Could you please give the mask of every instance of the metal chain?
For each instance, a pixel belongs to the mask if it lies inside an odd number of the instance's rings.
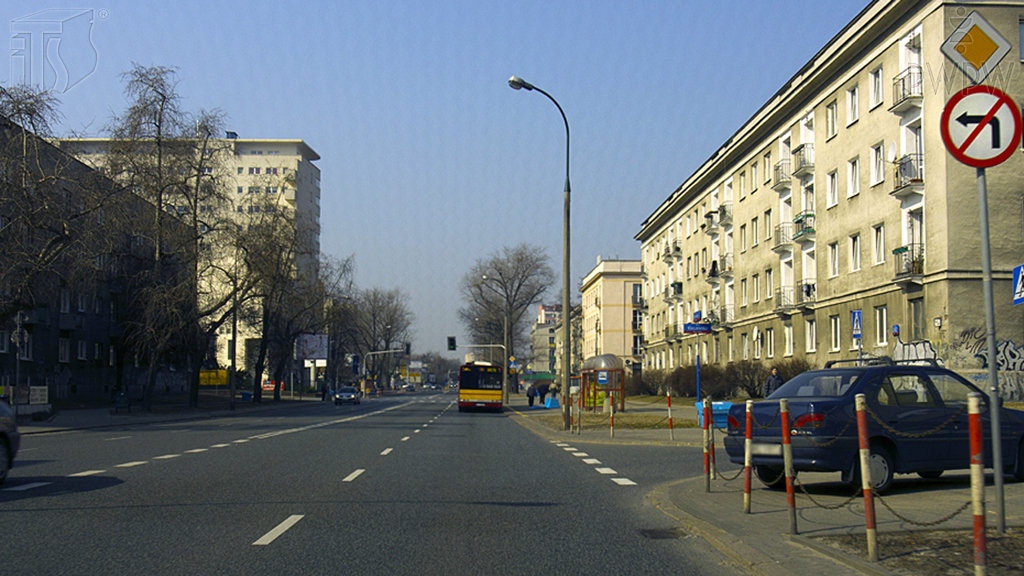
[[[966,406],[961,406],[961,408],[943,423],[930,430],[919,433],[907,433],[901,432],[893,428],[881,420],[870,408],[866,408],[868,412],[876,422],[889,432],[901,437],[916,438],[922,438],[935,433],[941,430],[958,418],[959,418],[966,408]]]
[[[834,506],[822,504],[815,499],[798,480],[797,477],[794,477],[794,482],[813,504],[821,508],[829,510],[836,510],[845,507],[857,498],[858,494],[855,490],[854,494],[850,498],[839,504]]]
[[[881,502],[886,509],[899,519],[914,526],[925,527],[934,526],[946,522],[950,520],[971,506],[972,502],[968,501],[964,502],[958,509],[945,517],[931,522],[920,522],[914,521],[903,516],[898,513],[880,496],[875,493],[875,498]]]
[[[832,440],[822,443],[818,443],[809,436],[800,436],[812,444],[818,447],[826,447],[835,443],[841,439],[845,433],[856,419],[856,412],[852,412],[850,418],[844,427]]]
[[[751,418],[754,424],[760,429],[764,430],[770,428],[774,423],[776,418],[778,418],[781,412],[781,406],[777,408],[776,412],[773,416],[771,421],[765,425],[761,425],[757,420],[752,411],[751,414]]]
[[[738,478],[745,468],[740,468],[735,475],[730,478],[724,475],[720,470],[717,465],[717,461],[715,458],[712,462],[715,470],[718,476],[725,481],[732,481]]]

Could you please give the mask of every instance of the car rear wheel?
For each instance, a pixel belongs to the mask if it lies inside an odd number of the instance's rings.
[[[894,477],[895,470],[894,461],[889,451],[884,446],[874,445],[870,448],[869,465],[871,473],[872,487],[875,493],[881,494],[888,490]],[[862,483],[860,473],[859,457],[855,467],[855,473],[851,480],[853,485],[859,488]]]
[[[775,490],[780,490],[785,489],[786,483],[784,467],[780,466],[758,465],[754,465],[754,472],[760,482],[769,488]]]

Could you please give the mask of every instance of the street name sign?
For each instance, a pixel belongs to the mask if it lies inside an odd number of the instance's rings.
[[[940,129],[944,143],[954,158],[967,165],[979,168],[992,167],[1008,159],[1016,150],[1021,138],[1022,126],[1021,112],[1012,98],[997,88],[986,86],[972,86],[957,93],[946,103],[940,122]]]
[[[684,333],[708,333],[712,332],[710,324],[700,323],[685,323],[683,327],[684,329]]]

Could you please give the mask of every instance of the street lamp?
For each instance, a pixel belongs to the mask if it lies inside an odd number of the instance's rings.
[[[544,95],[554,103],[562,116],[566,130],[566,174],[564,190],[563,255],[562,319],[563,341],[563,368],[561,376],[562,405],[563,411],[563,430],[569,430],[569,409],[567,400],[569,396],[571,363],[570,322],[571,309],[569,300],[570,282],[570,206],[569,149],[570,137],[568,121],[564,112],[556,100],[548,93],[516,76],[512,76],[508,82],[509,86],[515,90],[524,89],[531,91],[535,90]]]

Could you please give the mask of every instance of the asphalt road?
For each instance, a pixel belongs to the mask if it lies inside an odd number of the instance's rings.
[[[453,394],[421,393],[398,398],[368,400],[358,406],[317,403],[283,412],[25,437],[16,473],[0,491],[0,516],[3,520],[0,573],[35,574],[419,574],[683,574],[728,575],[740,573],[706,542],[680,531],[676,523],[644,500],[658,485],[698,475],[696,449],[664,446],[558,445],[521,426],[513,413],[458,413]]]

